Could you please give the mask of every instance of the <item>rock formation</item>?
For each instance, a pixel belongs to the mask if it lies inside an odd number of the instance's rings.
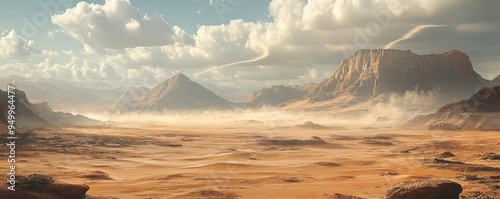
[[[245,102],[258,106],[277,106],[286,102],[303,98],[307,93],[307,91],[312,84],[307,84],[302,86],[286,86],[282,85],[274,86],[270,88],[265,88],[259,91],[253,93],[248,96]]]
[[[428,92],[439,90],[439,95],[444,98],[441,102],[436,102],[436,104],[464,98],[486,82],[489,82],[475,72],[468,56],[463,52],[456,50],[452,50],[438,54],[417,55],[408,50],[384,49],[373,49],[371,50],[362,50],[356,51],[353,55],[342,61],[334,75],[313,86],[308,92],[304,100],[311,103],[324,104],[329,101],[338,101],[338,104],[329,104],[329,106],[340,105],[346,107],[360,102],[364,102],[369,99],[384,99],[383,96],[393,94],[402,95],[409,91]]]
[[[192,110],[215,109],[226,109],[237,105],[224,99],[197,83],[192,81],[187,77],[181,73],[180,73],[164,81],[155,87],[149,92],[138,100],[134,109],[140,111],[153,111],[176,110]]]
[[[33,174],[28,177],[18,176],[17,182],[15,187],[16,191],[11,191],[4,187],[0,189],[0,198],[20,198],[26,199],[30,198],[37,199],[43,199],[47,198],[56,199],[82,199],[86,198],[86,193],[89,189],[88,185],[67,184],[54,181],[51,176],[42,175],[38,174]]]
[[[461,185],[452,181],[444,179],[418,179],[420,180],[415,180],[398,184],[394,186],[387,191],[386,198],[389,199],[459,199],[459,196],[463,189],[462,189]]]
[[[101,122],[87,118],[81,115],[75,115],[68,113],[59,112],[55,112],[50,108],[46,102],[37,104],[33,104],[27,99],[25,91],[15,89],[15,94],[14,102],[15,108],[15,116],[16,126],[22,128],[43,128],[59,126],[69,126],[90,125],[94,125],[101,124]],[[7,114],[9,102],[7,96],[9,94],[5,91],[0,90],[0,119],[3,124],[7,125]]]
[[[496,86],[494,87],[486,87],[480,90],[473,95],[463,100],[447,104],[439,108],[435,113],[423,116],[418,116],[409,122],[410,125],[423,125],[433,129],[456,130],[470,129],[481,130],[500,130],[500,121],[497,119],[500,118],[500,86]]]
[[[0,84],[5,85],[12,83],[15,83],[17,89],[25,91],[27,93],[27,97],[32,101],[41,102],[45,101],[50,103],[52,107],[58,110],[68,112],[76,111],[79,112],[85,111],[100,110],[104,107],[108,107],[119,98],[125,92],[126,88],[122,87],[114,88],[108,88],[111,86],[103,86],[99,84],[92,85],[94,84],[89,81],[87,86],[83,85],[78,85],[79,83],[64,80],[44,79],[37,78],[33,79],[15,77],[4,79],[0,77]]]
[[[48,121],[35,110],[32,103],[30,103],[26,96],[25,92],[16,89],[14,94],[15,116],[15,121],[17,122],[14,124],[18,127],[34,127],[32,128],[46,127],[50,125]],[[0,90],[0,118],[3,124],[7,125],[7,118],[8,106],[11,105],[8,101],[8,92]]]

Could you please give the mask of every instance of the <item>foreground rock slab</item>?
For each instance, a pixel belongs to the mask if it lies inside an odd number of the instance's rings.
[[[89,189],[89,186],[85,185],[67,184],[54,181],[51,176],[42,175],[38,174],[33,174],[28,177],[20,176],[16,186],[16,191],[11,191],[4,187],[0,189],[0,198],[5,199],[9,198],[30,199],[82,199],[86,198],[86,193]]]
[[[459,199],[459,196],[463,189],[462,189],[461,185],[457,183],[450,180],[444,179],[421,179],[417,180],[414,180],[397,184],[387,191],[386,198],[389,199]]]

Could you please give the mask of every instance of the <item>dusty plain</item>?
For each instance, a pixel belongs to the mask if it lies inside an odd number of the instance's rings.
[[[36,173],[50,175],[60,182],[90,185],[87,198],[226,198],[338,198],[337,193],[369,199],[381,199],[392,185],[407,180],[423,178],[445,178],[454,180],[464,186],[463,196],[480,192],[495,198],[500,198],[500,163],[490,154],[500,154],[500,132],[486,131],[433,131],[404,129],[387,125],[350,127],[299,126],[283,127],[270,127],[257,122],[249,122],[245,124],[213,125],[204,126],[118,123],[105,127],[66,128],[54,130],[36,130],[34,135],[26,136],[21,140],[17,150],[17,173],[22,176]],[[2,156],[7,157],[6,151],[2,150]]]

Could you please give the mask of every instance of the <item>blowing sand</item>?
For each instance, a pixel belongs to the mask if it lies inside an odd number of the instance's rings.
[[[500,154],[500,132],[402,130],[389,127],[365,128],[337,128],[311,129],[295,127],[285,128],[274,128],[264,127],[260,124],[227,126],[176,126],[120,124],[109,128],[69,128],[57,130],[40,130],[17,149],[18,156],[17,171],[21,176],[36,173],[51,175],[57,180],[69,183],[82,183],[90,185],[89,198],[285,198],[336,198],[336,193],[367,198],[384,198],[387,189],[399,182],[414,179],[434,177],[452,179],[464,187],[463,196],[478,191],[495,198],[500,198],[499,163],[491,154]],[[3,150],[1,156],[7,156]]]

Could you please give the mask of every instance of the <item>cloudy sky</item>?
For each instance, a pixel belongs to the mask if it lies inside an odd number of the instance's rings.
[[[409,49],[417,53],[436,53],[452,49],[458,49],[468,53],[476,70],[485,78],[494,78],[500,71],[500,1],[492,0],[470,1],[466,0],[307,0],[201,0],[164,1],[160,0],[95,0],[89,1],[63,0],[20,0],[16,1],[2,1],[0,8],[0,76],[14,75],[31,78],[48,78],[81,81],[105,82],[114,85],[136,86],[141,85],[152,86],[178,72],[182,72],[196,81],[209,85],[248,91],[275,84],[299,84],[319,81],[333,73],[341,61],[358,48],[388,48]]]

